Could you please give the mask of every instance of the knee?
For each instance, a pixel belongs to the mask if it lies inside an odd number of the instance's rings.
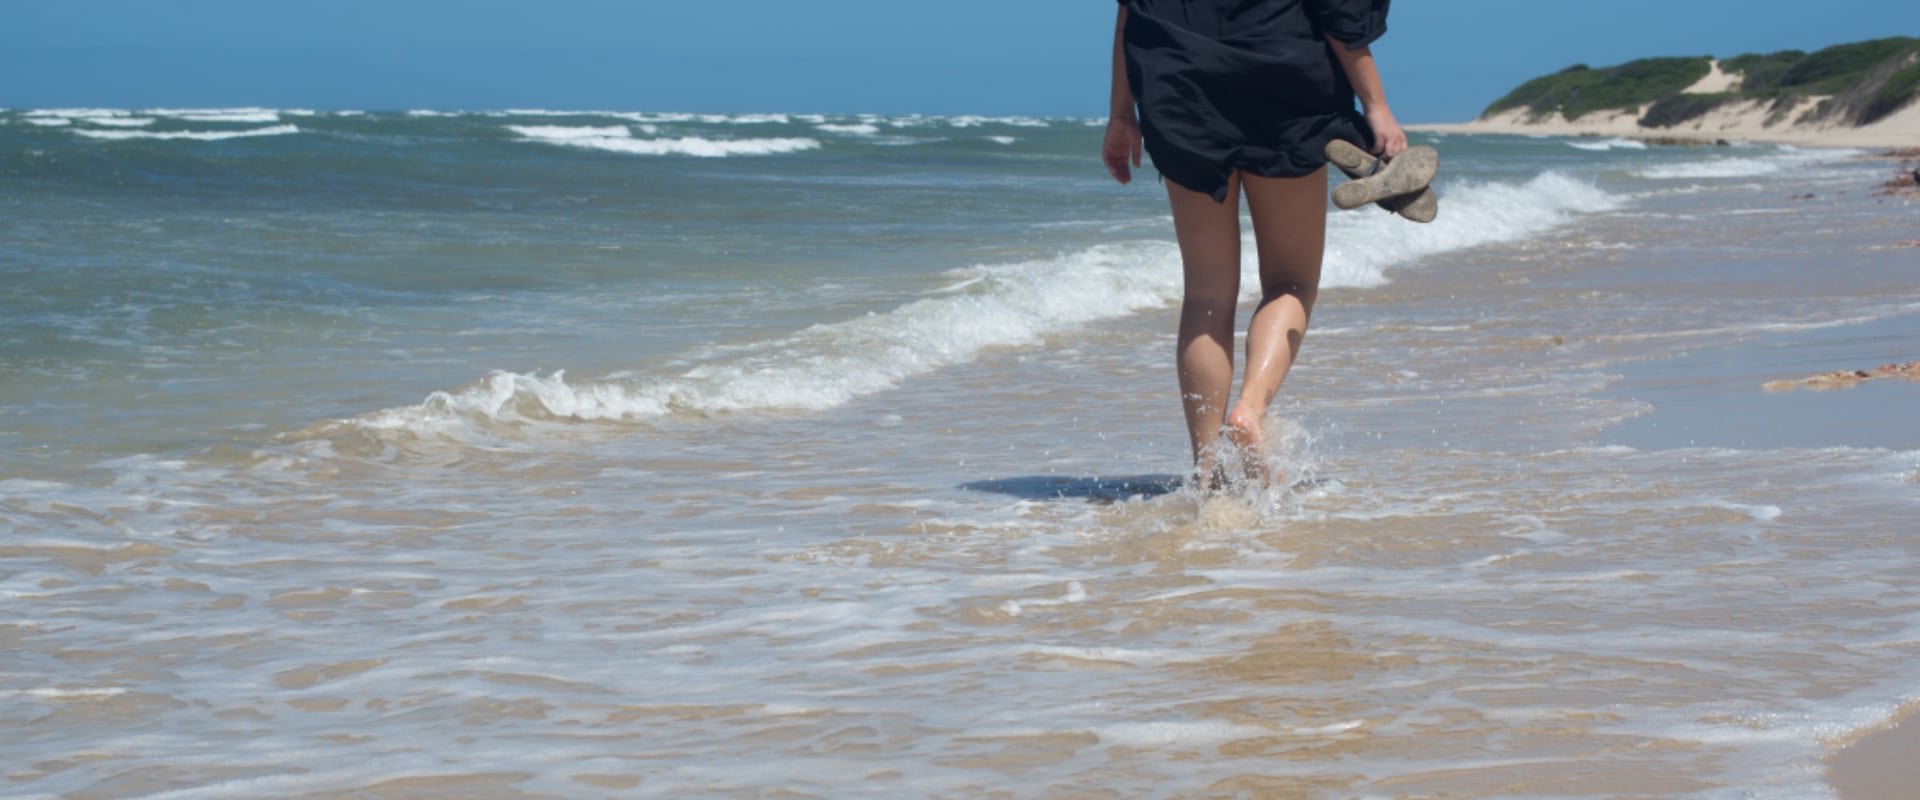
[[[1228,291],[1217,289],[1203,289],[1190,286],[1183,291],[1182,308],[1185,313],[1204,312],[1233,314],[1238,303],[1238,290]]]
[[[1262,305],[1290,298],[1296,301],[1309,310],[1317,297],[1317,286],[1305,283],[1289,282],[1277,282],[1262,286]]]

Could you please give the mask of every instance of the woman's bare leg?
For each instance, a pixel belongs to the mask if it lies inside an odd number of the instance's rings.
[[[1243,180],[1256,239],[1263,297],[1250,322],[1247,340],[1247,367],[1240,396],[1225,420],[1227,435],[1250,454],[1249,464],[1257,468],[1265,463],[1259,456],[1264,447],[1263,417],[1298,355],[1317,294],[1324,251],[1327,194],[1325,168],[1299,178],[1264,178],[1247,174]]]
[[[1199,481],[1205,487],[1212,480],[1215,440],[1219,437],[1232,385],[1235,318],[1240,273],[1239,180],[1237,175],[1229,182],[1227,202],[1215,203],[1211,197],[1166,181],[1183,265],[1184,293],[1177,349],[1179,383]]]

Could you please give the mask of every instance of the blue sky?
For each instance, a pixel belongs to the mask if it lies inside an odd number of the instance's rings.
[[[0,34],[0,108],[246,106],[373,109],[522,107],[735,112],[750,111],[1103,115],[1113,6],[1109,0],[819,0],[809,3],[767,0],[302,0],[9,0]],[[1404,122],[1465,121],[1520,81],[1579,62],[1600,66],[1646,56],[1813,50],[1827,45],[1893,35],[1920,36],[1920,2],[1908,0],[1615,0],[1398,0],[1390,20],[1390,34],[1376,48],[1394,108]]]

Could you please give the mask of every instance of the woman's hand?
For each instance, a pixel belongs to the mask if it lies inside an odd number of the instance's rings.
[[[1367,121],[1374,135],[1373,153],[1390,160],[1408,148],[1406,135],[1389,110],[1378,69],[1369,46],[1354,48],[1328,36],[1326,41],[1349,80],[1362,107]]]
[[[1373,152],[1390,160],[1408,148],[1407,136],[1384,103],[1380,103],[1366,111],[1366,119],[1373,132],[1375,147]]]
[[[1132,113],[1111,115],[1107,126],[1102,151],[1102,159],[1111,175],[1122,185],[1130,183],[1133,169],[1141,166],[1143,137],[1137,120]]]
[[[1110,114],[1102,150],[1102,159],[1111,175],[1123,186],[1131,181],[1132,169],[1140,166],[1143,139],[1135,109],[1135,101],[1129,86],[1124,49],[1124,33],[1128,17],[1128,7],[1123,2],[1117,9],[1111,60]]]

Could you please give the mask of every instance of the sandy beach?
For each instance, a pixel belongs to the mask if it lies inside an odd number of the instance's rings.
[[[1461,123],[1407,125],[1409,130],[1433,133],[1459,133],[1605,137],[1712,144],[1723,140],[1783,144],[1810,147],[1920,147],[1920,103],[1913,103],[1873,124],[1859,127],[1828,124],[1801,125],[1790,122],[1825,98],[1808,97],[1774,124],[1768,122],[1775,117],[1767,101],[1759,100],[1730,103],[1696,119],[1668,128],[1644,128],[1636,124],[1651,104],[1628,110],[1588,113],[1570,121],[1559,113],[1536,119],[1529,109],[1516,109]],[[1727,91],[1733,79],[1715,62],[1711,73],[1687,92],[1700,94]]]

